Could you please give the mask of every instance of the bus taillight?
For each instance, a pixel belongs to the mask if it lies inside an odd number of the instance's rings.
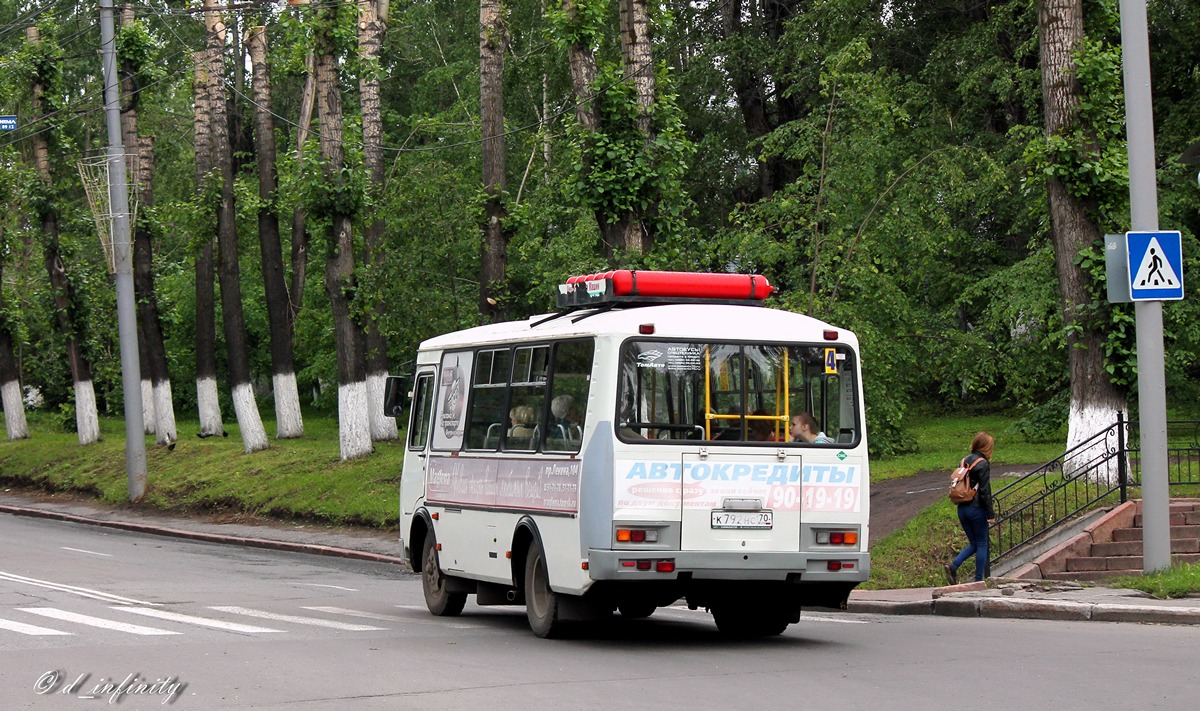
[[[632,542],[635,543],[653,543],[658,541],[658,531],[651,529],[619,529],[616,530],[616,541],[624,543]]]
[[[844,545],[853,545],[857,544],[857,531],[835,531],[823,530],[821,531],[816,531],[816,543],[821,544]]]

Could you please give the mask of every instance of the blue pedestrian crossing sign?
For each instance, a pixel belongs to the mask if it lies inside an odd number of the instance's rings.
[[[1184,299],[1181,235],[1178,231],[1159,232],[1126,232],[1130,294],[1131,301],[1178,300]]]

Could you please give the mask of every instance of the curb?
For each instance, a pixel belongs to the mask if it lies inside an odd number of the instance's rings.
[[[205,542],[345,558],[399,565],[408,564],[403,558],[338,547],[191,531],[145,524],[97,519],[54,511],[5,505],[0,505],[0,512],[14,515],[57,520],[117,529],[146,534],[172,537]]]
[[[846,611],[863,614],[926,615],[958,617],[1011,618],[1064,621],[1126,622],[1153,624],[1200,625],[1200,607],[1178,607],[1135,604],[1094,603],[1003,597],[973,597],[943,596],[933,600],[896,602],[869,600],[851,600]]]

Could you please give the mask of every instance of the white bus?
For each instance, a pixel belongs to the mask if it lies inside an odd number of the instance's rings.
[[[421,343],[414,374],[400,495],[400,530],[404,556],[421,576],[428,609],[437,616],[458,615],[470,593],[479,605],[525,605],[532,630],[541,637],[559,636],[569,622],[602,618],[615,612],[637,619],[678,601],[711,611],[720,632],[736,636],[780,634],[805,606],[844,607],[851,590],[868,577],[868,463],[857,338],[851,333],[801,314],[764,307],[762,301],[772,290],[764,278],[746,275],[619,271],[573,278],[559,289],[559,313],[454,332]],[[824,436],[812,442],[792,439],[793,422],[808,414]],[[388,408],[395,415],[402,385],[389,382]]]

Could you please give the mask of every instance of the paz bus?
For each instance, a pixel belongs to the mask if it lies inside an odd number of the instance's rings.
[[[574,622],[620,615],[639,619],[678,602],[710,611],[720,633],[743,637],[781,634],[806,606],[844,607],[852,588],[868,578],[868,463],[858,342],[854,334],[801,314],[763,306],[774,288],[760,275],[620,271],[573,277],[559,287],[557,313],[457,331],[421,343],[413,375],[399,504],[404,559],[420,574],[427,608],[437,616],[459,615],[471,594],[479,605],[524,605],[535,635],[557,637]],[[792,420],[807,412],[826,436],[812,443],[792,438]],[[397,417],[405,382],[390,380],[386,408]]]

